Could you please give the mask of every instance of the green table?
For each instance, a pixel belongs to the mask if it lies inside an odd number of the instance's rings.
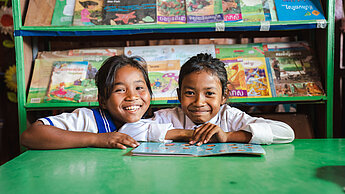
[[[240,156],[236,155],[205,157],[167,157],[131,156],[127,154],[130,150],[90,148],[55,150],[46,151],[42,150],[29,150],[0,167],[0,194],[16,193],[125,193],[212,193],[292,193],[296,194],[303,193],[340,193],[344,194],[345,180],[345,139],[313,139],[311,140],[296,140],[290,144],[283,144],[263,146],[266,151],[266,156]]]

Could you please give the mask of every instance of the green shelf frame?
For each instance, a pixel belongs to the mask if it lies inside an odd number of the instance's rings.
[[[181,33],[204,32],[229,31],[260,31],[269,25],[269,31],[292,30],[299,30],[320,28],[324,28],[327,32],[326,59],[326,96],[296,97],[253,98],[230,99],[230,103],[270,103],[274,102],[291,103],[326,103],[326,109],[325,117],[326,123],[326,138],[333,138],[333,100],[334,48],[334,12],[335,0],[328,0],[325,13],[327,20],[311,21],[291,21],[236,23],[215,23],[193,24],[150,24],[130,25],[112,26],[108,25],[92,26],[70,26],[66,27],[50,26],[23,26],[20,3],[20,0],[12,0],[12,4],[14,25],[14,34],[17,70],[18,100],[19,122],[19,128],[20,134],[27,128],[27,111],[34,110],[60,108],[92,107],[98,105],[98,103],[63,103],[37,104],[26,104],[26,92],[24,64],[24,46],[23,37],[54,36],[115,36],[154,33]],[[162,105],[175,105],[178,103],[165,104],[166,101],[155,101],[150,104],[159,106]]]

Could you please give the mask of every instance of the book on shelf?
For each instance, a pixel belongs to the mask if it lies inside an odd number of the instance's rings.
[[[78,49],[62,51],[39,52],[35,60],[34,69],[31,80],[27,101],[28,104],[35,103],[43,103],[58,102],[58,99],[54,99],[53,101],[49,101],[47,97],[47,90],[50,79],[53,66],[54,62],[65,61],[69,62],[78,61],[85,61],[88,63],[86,75],[86,78],[81,80],[82,93],[80,101],[83,102],[97,102],[97,98],[98,92],[95,82],[94,78],[96,73],[106,59],[110,56],[123,54],[123,48],[111,47],[113,48],[102,48],[82,49]],[[60,101],[65,102],[66,100]]]
[[[187,23],[205,23],[220,22],[224,21],[223,15],[222,2],[221,0],[186,0],[186,5]]]
[[[284,21],[305,20],[318,20],[325,19],[322,8],[320,0],[298,0],[300,1],[294,0],[274,0],[277,12],[277,16],[279,21]]]
[[[181,24],[186,23],[186,21],[185,0],[157,0],[157,23],[162,24],[172,24],[177,23]]]
[[[81,96],[83,91],[82,82],[86,77],[87,70],[88,66],[88,61],[53,61],[53,67],[51,75],[49,84],[47,90],[47,101],[62,101],[81,102]]]
[[[262,0],[241,0],[241,10],[243,21],[244,22],[254,22],[265,21],[265,17]]]
[[[163,45],[161,46],[148,46],[126,47],[124,51],[126,56],[138,56],[142,57],[145,61],[147,65],[148,73],[153,92],[153,100],[172,100],[177,101],[177,96],[176,89],[178,85],[178,80],[180,68],[189,58],[200,53],[208,53],[215,57],[215,49],[214,45]]]
[[[103,2],[103,0],[75,0],[74,12],[73,17],[73,25],[82,26],[102,25]]]
[[[133,24],[156,23],[156,0],[143,0],[139,1],[135,0],[104,0],[103,19],[102,23],[106,25],[114,25]]]
[[[262,0],[263,9],[265,18],[265,21],[277,21],[277,16],[275,7],[274,2],[274,0]]]
[[[75,4],[75,0],[56,0],[56,1],[52,18],[51,25],[54,26],[68,26],[72,25],[73,19],[74,8]]]
[[[187,143],[177,142],[168,143],[148,142],[142,142],[139,146],[131,151],[131,154],[135,156],[189,156],[195,157],[206,156],[229,155],[233,154],[248,155],[253,155],[260,156],[266,153],[262,146],[257,144],[233,143],[212,143],[202,144],[201,146],[191,145]]]
[[[242,17],[241,10],[240,0],[222,0],[222,5],[224,20],[224,22],[233,22],[242,21]]]
[[[254,44],[216,45],[216,54],[217,58],[224,62],[226,66],[225,67],[227,71],[229,84],[228,83],[229,96],[230,98],[257,97],[272,97],[270,81],[269,80],[269,74],[266,63],[263,49],[262,44],[258,43],[259,44]]]
[[[266,61],[267,65],[271,70],[270,78],[274,87],[271,87],[272,89],[273,96],[317,96],[324,95],[324,93],[320,79],[320,75],[317,61],[315,57],[312,52],[312,50],[308,43],[309,42],[299,41],[301,42],[277,43],[264,43],[263,47],[265,52]]]

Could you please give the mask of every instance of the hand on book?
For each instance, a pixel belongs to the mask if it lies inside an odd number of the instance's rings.
[[[203,143],[214,142],[227,142],[228,136],[228,134],[222,130],[219,126],[209,123],[207,123],[195,129],[193,134],[189,143],[191,144],[195,144],[198,146],[202,145]]]

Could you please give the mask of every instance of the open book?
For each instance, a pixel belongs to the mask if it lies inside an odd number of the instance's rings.
[[[210,156],[215,155],[238,154],[265,155],[265,150],[261,146],[256,144],[234,143],[212,143],[204,144],[200,146],[191,145],[187,143],[176,142],[170,143],[145,142],[144,142],[139,146],[132,150],[132,155],[149,156]]]

